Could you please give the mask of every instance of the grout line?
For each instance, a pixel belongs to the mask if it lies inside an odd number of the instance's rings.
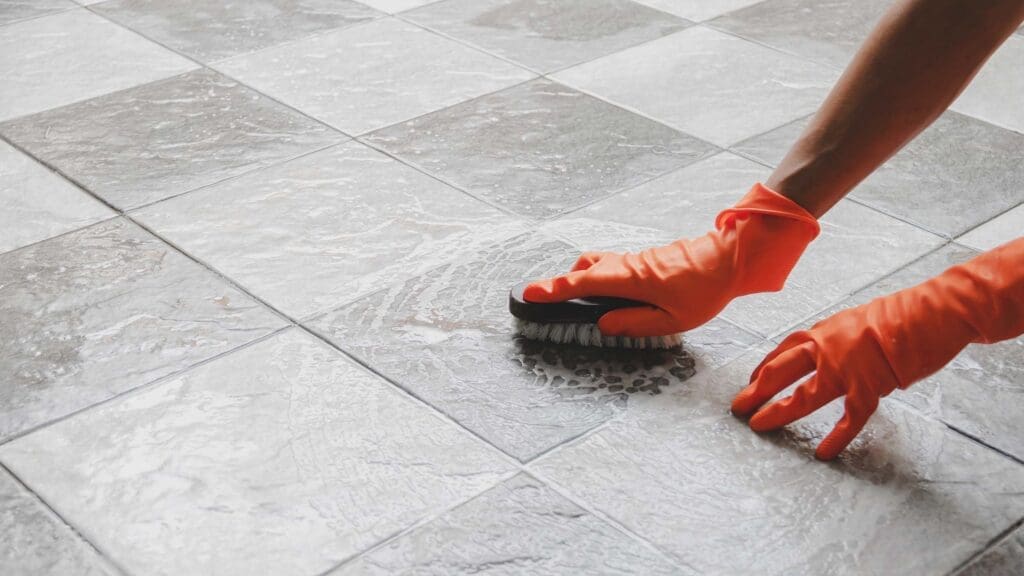
[[[1022,517],[994,537],[984,546],[955,567],[949,573],[950,576],[954,576],[960,573],[973,562],[1011,537],[1015,530],[1024,525],[1024,517]]]
[[[947,422],[937,416],[932,416],[922,413],[922,415],[943,424],[950,429],[961,435],[970,441],[995,452],[1019,464],[1024,465],[1024,459],[988,443],[984,440],[974,434],[970,433],[955,425]],[[899,400],[908,405],[906,401]]]
[[[0,23],[0,30],[8,26],[10,26],[38,20],[52,16],[55,16],[86,8],[78,3],[73,3],[72,5],[41,14],[21,18],[8,22]]]

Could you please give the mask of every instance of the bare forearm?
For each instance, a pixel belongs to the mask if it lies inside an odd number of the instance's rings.
[[[821,216],[860,182],[937,118],[967,85],[988,58],[1024,20],[1024,0],[899,0],[886,14],[865,42],[816,115],[767,182],[769,187],[790,198],[816,216]]]

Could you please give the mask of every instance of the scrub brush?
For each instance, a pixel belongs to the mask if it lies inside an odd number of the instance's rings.
[[[525,301],[523,295],[528,282],[513,287],[509,295],[509,310],[515,319],[515,328],[517,333],[528,339],[602,347],[642,349],[667,349],[681,346],[680,335],[644,337],[606,336],[600,332],[597,323],[600,317],[611,310],[649,305],[642,302],[620,298],[598,297],[583,298],[554,303],[537,303]]]

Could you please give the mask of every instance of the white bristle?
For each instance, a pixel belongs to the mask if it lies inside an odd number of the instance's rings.
[[[575,344],[598,347],[642,349],[667,349],[679,347],[681,343],[681,335],[658,336],[637,338],[603,335],[595,324],[571,323],[539,323],[515,319],[515,331],[530,340],[548,341],[563,344]]]

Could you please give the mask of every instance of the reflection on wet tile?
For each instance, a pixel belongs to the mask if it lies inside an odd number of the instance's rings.
[[[386,18],[368,24],[329,33],[220,63],[218,69],[277,99],[352,135],[359,134],[412,118],[531,78],[533,74],[504,61],[399,20]]]
[[[987,62],[965,91],[952,106],[953,110],[973,116],[1020,133],[1024,133],[1024,108],[1020,104],[1020,95],[1024,93],[1024,76],[1021,72],[1024,67],[1024,36],[1012,35]]]
[[[61,13],[7,25],[0,33],[0,114],[0,121],[49,109],[177,74],[196,67],[193,63],[151,42],[85,10],[76,9]]]
[[[694,21],[702,21],[761,1],[763,0],[634,0],[640,3],[662,11]]]
[[[990,345],[971,345],[940,372],[906,390],[894,393],[892,397],[908,403],[923,413],[941,420],[988,444],[1024,460],[1024,429],[1019,425],[1024,419],[1024,336],[1016,339]],[[874,299],[923,282],[952,266],[970,259],[978,253],[966,248],[952,245],[943,248],[861,291],[805,323],[808,327],[815,322],[842,309],[859,305]]]
[[[1012,576],[1024,573],[1024,528],[1018,528],[1004,540],[1000,542],[962,570],[957,572],[957,576]]]
[[[768,0],[718,18],[711,22],[711,26],[808,59],[837,68],[845,68],[848,63],[892,2],[888,0]]]
[[[813,460],[813,448],[838,418],[841,406],[835,403],[783,432],[760,436],[729,413],[730,398],[744,386],[766,349],[675,387],[660,396],[632,398],[628,412],[586,439],[548,454],[529,468],[651,541],[699,572],[721,574],[888,574],[899,557],[900,574],[937,574],[951,570],[1024,514],[1024,467],[890,401],[886,401],[848,451],[834,464]]]
[[[522,230],[522,225],[497,210],[362,145],[347,143],[145,208],[137,213],[140,221],[196,257],[224,273],[290,316],[300,318],[353,300],[360,295],[414,275],[453,258],[470,243],[505,238]]]
[[[118,207],[130,208],[171,196],[342,140],[342,135],[209,70],[201,70],[3,124],[0,129],[8,138]]]
[[[288,0],[247,0],[243,2],[210,2],[205,0],[112,0],[96,5],[96,11],[141,33],[175,50],[204,62],[208,62],[254,51],[288,41],[302,38],[314,33],[370,20],[380,14],[361,3],[351,0],[306,0],[299,2]]]
[[[282,321],[180,254],[123,220],[113,220],[0,256],[0,374],[5,374],[6,384],[0,388],[0,439],[14,435],[104,400],[242,344],[283,325]]]
[[[712,30],[697,27],[554,74],[555,79],[647,115],[689,133],[719,145],[728,145],[779,126],[816,110],[837,77],[836,71]]]
[[[471,501],[383,547],[374,550],[331,574],[331,576],[356,575],[425,574],[449,575],[466,574],[570,574],[663,575],[684,573],[649,547],[634,540],[593,516],[530,476],[518,475]]]
[[[489,51],[542,72],[548,72],[585,61],[683,29],[688,23],[673,16],[627,0],[448,0],[434,3],[405,15],[408,19],[457,39],[473,43]]]
[[[983,251],[988,250],[1017,238],[1024,234],[1024,203],[974,229],[957,239],[958,243]]]
[[[535,80],[370,134],[365,140],[482,198],[529,217],[549,217],[580,206],[695,161],[712,150],[711,146],[677,131],[548,80]]]
[[[0,204],[3,208],[0,212],[0,254],[92,223],[113,215],[112,211],[59,176],[4,142],[0,142]]]
[[[60,12],[78,6],[70,0],[0,0],[0,25],[3,25],[23,20]]]
[[[3,535],[3,545],[0,551],[0,573],[10,575],[59,576],[70,574],[85,576],[101,576],[118,574],[92,548],[4,470],[0,468],[0,531]]]
[[[317,574],[428,515],[442,511],[501,481],[513,468],[501,455],[303,332],[294,329],[197,368],[157,386],[80,415],[3,446],[0,459],[47,500],[63,516],[93,536],[99,545],[134,574]]]
[[[989,124],[955,112],[948,112],[870,176],[852,192],[851,197],[887,213],[947,237],[954,237],[1024,201],[1024,167],[1019,158],[1019,151],[1024,149],[1024,135]],[[806,118],[733,147],[737,151],[774,165],[779,162],[807,123]]]
[[[475,258],[438,268],[418,278],[367,297],[311,323],[316,330],[402,386],[510,454],[525,461],[606,421],[627,404],[630,397],[659,394],[663,389],[687,380],[707,365],[735,355],[756,341],[749,333],[723,323],[688,335],[682,351],[629,351],[551,345],[513,337],[507,306],[508,291],[514,283],[566,271],[579,252],[565,244],[536,236],[515,238]]]

